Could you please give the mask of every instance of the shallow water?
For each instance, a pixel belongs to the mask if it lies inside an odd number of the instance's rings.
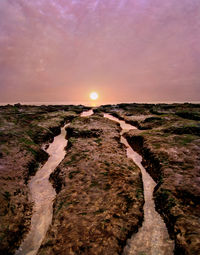
[[[29,185],[31,196],[31,200],[34,202],[33,213],[31,221],[31,227],[29,232],[27,236],[21,245],[19,249],[15,254],[18,255],[35,255],[40,247],[43,240],[45,236],[49,226],[51,224],[53,211],[53,201],[56,195],[56,193],[54,189],[49,181],[49,176],[58,165],[63,159],[66,153],[64,149],[67,144],[67,140],[65,138],[66,133],[65,128],[67,125],[61,129],[61,134],[54,138],[54,141],[52,142],[47,150],[47,152],[50,156],[44,166],[39,169],[34,177],[31,178]]]
[[[49,176],[66,155],[64,149],[67,144],[66,136],[65,128],[67,125],[61,129],[61,134],[57,136],[47,150],[50,156],[48,160],[42,168],[38,170],[35,176],[31,179],[29,184],[32,200],[34,203],[33,213],[31,221],[31,229],[16,254],[17,255],[36,255],[47,232],[49,225],[51,224],[53,211],[52,205],[56,194],[49,180]],[[138,166],[141,170],[143,179],[145,203],[144,208],[144,221],[142,226],[137,233],[132,236],[128,241],[123,253],[125,255],[172,255],[174,245],[173,241],[169,239],[168,233],[165,225],[161,217],[155,210],[153,198],[153,191],[156,184],[146,171],[141,164],[142,158],[139,154],[132,150],[125,138],[122,135],[126,132],[132,129],[136,129],[137,128],[108,114],[104,114],[104,117],[108,118],[119,123],[122,129],[121,136],[121,141],[127,148],[127,156],[131,158]],[[81,117],[91,116],[93,114],[93,110],[82,112]]]
[[[90,110],[82,112],[80,116],[83,117],[89,117],[90,116],[94,113],[92,109],[90,109]]]
[[[141,156],[131,148],[127,141],[122,135],[126,132],[132,129],[138,129],[130,124],[125,123],[125,121],[120,120],[108,114],[104,114],[104,117],[119,123],[122,129],[121,134],[121,141],[127,148],[127,156],[133,160],[137,166],[141,169],[144,189],[144,197],[145,201],[144,208],[144,220],[142,226],[137,233],[132,235],[131,239],[128,240],[123,252],[123,255],[172,255],[174,248],[174,243],[169,237],[167,229],[165,224],[163,220],[160,215],[156,212],[153,197],[153,192],[156,185],[154,181],[141,164],[142,160]]]

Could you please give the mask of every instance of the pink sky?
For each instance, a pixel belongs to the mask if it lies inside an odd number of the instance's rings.
[[[137,102],[164,101],[200,101],[200,0],[194,0],[50,0],[0,0],[0,102],[57,101],[87,101],[89,92],[94,90],[100,93],[100,103],[120,101],[128,102],[133,101]]]

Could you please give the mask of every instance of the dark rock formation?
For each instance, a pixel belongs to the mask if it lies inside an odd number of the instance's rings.
[[[167,225],[170,235],[175,241],[175,254],[182,255],[200,254],[200,220],[199,216],[200,208],[199,204],[200,198],[200,164],[199,151],[200,147],[199,132],[199,122],[196,117],[187,118],[187,123],[183,117],[177,117],[177,111],[180,110],[183,112],[190,110],[190,116],[196,116],[200,111],[200,105],[177,104],[172,106],[160,105],[154,106],[154,110],[162,111],[161,118],[167,120],[158,126],[154,126],[151,130],[139,131],[130,131],[126,137],[131,146],[143,156],[143,164],[152,177],[157,183],[154,193],[154,197],[157,211],[162,215]],[[140,124],[143,116],[127,114],[131,111],[129,107],[129,111],[118,111],[119,115],[126,120],[126,118],[140,120]],[[148,115],[147,109],[144,110]],[[146,121],[142,120],[143,124]]]
[[[28,182],[31,176],[35,174],[40,164],[42,164],[48,159],[48,154],[40,147],[45,143],[47,143],[53,140],[54,136],[59,134],[61,126],[66,120],[70,120],[78,115],[71,110],[82,111],[83,107],[74,106],[70,108],[69,106],[45,106],[41,107],[35,106],[25,106],[18,104],[13,106],[9,105],[0,107],[0,184],[1,188],[0,195],[0,201],[1,205],[0,212],[0,254],[13,254],[25,235],[29,229],[31,219],[32,205],[28,197],[29,193]]]

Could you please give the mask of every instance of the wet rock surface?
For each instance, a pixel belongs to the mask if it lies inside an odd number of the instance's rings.
[[[32,203],[29,197],[29,193],[28,182],[31,176],[35,175],[38,168],[48,159],[48,155],[43,149],[43,145],[53,140],[53,137],[59,133],[61,127],[66,120],[70,120],[82,111],[83,107],[69,106],[43,106],[39,107],[33,106],[23,106],[19,104],[13,106],[9,105],[0,107],[0,185],[1,189],[0,194],[0,201],[1,205],[0,210],[0,254],[13,254],[23,238],[29,229],[32,212]]]
[[[102,106],[94,110],[96,114],[90,117],[77,117],[81,112],[88,108],[80,106],[22,106],[18,104],[13,106],[8,105],[0,107],[0,209],[0,254],[13,254],[29,230],[33,204],[29,198],[28,182],[42,164],[49,158],[44,149],[53,138],[60,133],[60,127],[67,121],[73,121],[67,129],[69,141],[66,150],[66,157],[50,176],[50,180],[57,193],[53,210],[53,221],[38,254],[121,254],[127,240],[133,232],[137,231],[143,219],[143,208],[144,199],[142,193],[143,189],[140,170],[126,155],[126,149],[120,142],[120,129],[118,125],[104,118],[102,113],[107,112],[139,128],[126,134],[126,138],[131,146],[143,156],[143,164],[157,184],[154,191],[154,198],[157,211],[161,214],[167,225],[170,235],[175,241],[175,254],[182,255],[193,255],[200,254],[200,204],[200,159],[199,154],[200,144],[199,131],[200,105],[188,104],[126,104]]]
[[[143,218],[143,211],[142,209],[144,201],[141,191],[143,187],[140,170],[126,155],[126,149],[120,142],[120,129],[117,124],[100,116],[96,116],[77,118],[72,121],[71,125],[67,128],[70,145],[67,149],[67,153],[65,158],[51,176],[50,180],[58,193],[54,205],[53,221],[38,254],[120,254],[128,237],[134,232],[136,232]]]
[[[154,198],[158,212],[162,215],[167,225],[170,235],[175,241],[175,254],[186,255],[193,255],[200,254],[200,184],[200,159],[199,155],[200,147],[199,129],[200,125],[199,119],[200,109],[200,105],[186,104],[174,104],[170,105],[164,104],[157,105],[133,104],[124,104],[122,105],[101,107],[101,111],[106,111],[125,120],[130,123],[135,123],[140,130],[136,131],[132,129],[126,136],[126,137],[131,146],[143,156],[143,164],[152,177],[157,183],[154,193]],[[148,122],[148,129],[145,128]]]

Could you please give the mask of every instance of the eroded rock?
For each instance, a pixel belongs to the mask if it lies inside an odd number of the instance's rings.
[[[119,254],[124,246],[127,239],[133,232],[137,231],[138,227],[141,223],[143,216],[142,208],[144,203],[143,196],[138,197],[138,190],[142,190],[142,183],[140,171],[133,161],[127,158],[125,148],[119,143],[119,126],[111,121],[99,116],[95,116],[88,118],[79,118],[74,120],[67,130],[70,131],[67,136],[71,141],[71,146],[68,148],[66,157],[56,170],[51,176],[51,180],[58,193],[54,205],[53,222],[38,254]],[[85,134],[86,130],[87,136]]]
[[[0,194],[0,201],[1,205],[0,212],[0,254],[14,254],[16,249],[18,248],[23,238],[29,230],[32,212],[32,203],[29,197],[29,191],[28,182],[31,176],[35,174],[39,166],[47,160],[48,155],[43,149],[43,144],[52,141],[53,137],[60,132],[61,125],[68,119],[70,120],[78,115],[71,110],[78,109],[79,107],[73,106],[70,110],[70,107],[56,106],[51,107],[46,106],[42,107],[34,106],[25,106],[17,104],[13,106],[9,105],[0,107],[0,185],[1,189]],[[82,107],[78,110],[82,111]]]
[[[200,207],[199,203],[200,199],[200,164],[199,151],[200,147],[199,130],[199,121],[191,116],[198,115],[200,111],[200,105],[180,104],[172,105],[156,105],[148,111],[149,107],[141,106],[145,108],[144,111],[147,115],[151,113],[159,112],[159,118],[166,119],[168,122],[162,122],[159,126],[155,126],[150,130],[146,130],[130,131],[126,137],[131,146],[143,156],[143,164],[152,177],[157,183],[154,193],[156,208],[163,217],[167,225],[170,235],[175,241],[175,254],[184,254],[188,255],[195,254],[200,254],[200,219],[199,217]],[[127,110],[114,108],[110,111],[116,111],[122,118],[130,120],[141,120],[144,115],[140,118],[139,114],[135,113],[135,109],[131,110],[131,105],[125,109]],[[190,111],[190,115],[181,115],[177,116],[177,111],[186,112]],[[134,112],[134,115],[129,113]]]

